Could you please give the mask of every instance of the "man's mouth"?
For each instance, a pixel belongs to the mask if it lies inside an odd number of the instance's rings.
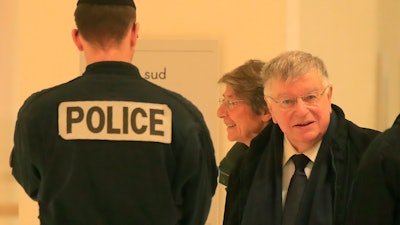
[[[307,126],[313,123],[312,120],[311,122],[307,122],[294,125],[296,126],[294,127],[302,127]]]

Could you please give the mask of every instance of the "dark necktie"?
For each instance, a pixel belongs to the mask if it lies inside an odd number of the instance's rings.
[[[303,154],[298,154],[291,157],[295,165],[295,171],[291,179],[288,190],[285,204],[283,212],[283,220],[282,225],[294,225],[296,219],[299,206],[303,192],[307,182],[307,177],[304,171],[305,166],[309,163],[309,158]]]

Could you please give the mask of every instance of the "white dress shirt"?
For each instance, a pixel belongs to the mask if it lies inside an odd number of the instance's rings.
[[[283,155],[283,159],[282,166],[283,164],[282,189],[282,205],[284,206],[288,189],[292,175],[294,174],[295,168],[293,161],[289,159],[294,155],[299,154],[295,149],[290,143],[285,136],[284,139],[283,148],[284,150]],[[306,166],[304,170],[307,177],[308,179],[309,177],[313,166],[322,141],[323,140],[321,140],[312,147],[303,153],[305,155],[310,159],[310,161]]]

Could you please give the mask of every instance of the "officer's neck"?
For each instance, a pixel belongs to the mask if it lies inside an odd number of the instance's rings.
[[[87,64],[91,64],[96,62],[107,61],[120,61],[124,62],[131,63],[133,55],[134,50],[132,49],[134,48],[129,45],[129,43],[122,42],[121,44],[117,45],[102,46],[87,44],[89,45],[84,46],[84,51],[86,62]]]

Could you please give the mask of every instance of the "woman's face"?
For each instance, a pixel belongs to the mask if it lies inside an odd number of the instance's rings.
[[[241,142],[249,146],[252,139],[259,134],[266,125],[271,118],[269,114],[265,113],[258,115],[254,112],[249,104],[238,96],[235,93],[230,85],[226,85],[224,94],[223,95],[223,100],[217,111],[217,116],[223,120],[226,126],[228,135],[228,140]]]

